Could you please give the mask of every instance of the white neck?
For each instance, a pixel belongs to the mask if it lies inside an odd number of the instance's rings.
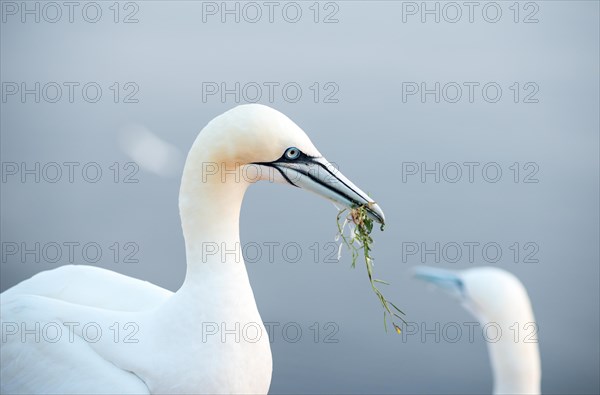
[[[221,178],[223,170],[231,171],[235,167],[219,162],[210,148],[215,146],[210,136],[205,138],[201,132],[188,155],[183,173],[180,190],[179,203],[180,214],[186,248],[187,270],[185,281],[178,294],[190,295],[196,303],[207,303],[205,297],[217,304],[231,307],[241,307],[238,303],[231,300],[241,298],[246,299],[249,307],[256,307],[241,252],[239,232],[239,218],[244,194],[249,184],[241,177],[225,172],[225,179]]]
[[[489,320],[480,318],[481,327],[491,324],[488,335],[491,339],[487,343],[494,379],[494,394],[541,394],[541,368],[537,332],[537,328],[533,314],[529,306],[525,306],[520,312],[511,311],[511,319],[493,319]],[[495,335],[495,331],[491,326],[501,326],[502,333],[497,342],[493,342]]]

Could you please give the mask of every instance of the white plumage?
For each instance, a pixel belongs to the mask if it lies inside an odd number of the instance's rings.
[[[211,121],[197,137],[187,157],[181,184],[179,206],[186,248],[187,270],[184,285],[174,293],[147,282],[95,267],[70,265],[38,274],[1,294],[2,347],[1,388],[3,393],[141,393],[266,393],[270,386],[272,362],[268,337],[257,308],[244,263],[229,254],[206,254],[206,246],[231,249],[239,248],[239,215],[244,194],[248,186],[257,180],[270,180],[308,189],[336,202],[351,207],[374,202],[370,198],[331,166],[316,149],[303,131],[283,114],[263,105],[245,105],[234,108]],[[240,332],[240,339],[213,334],[215,326]],[[369,215],[383,223],[383,214],[377,204],[369,204]],[[260,175],[248,180],[249,173]],[[60,328],[62,336],[53,336]],[[172,263],[165,262],[165,272]],[[103,335],[96,336],[98,327]],[[252,165],[254,173],[247,171]]]
[[[491,335],[487,345],[494,378],[493,394],[541,394],[541,367],[537,334],[537,326],[528,294],[522,283],[512,274],[503,269],[492,267],[482,267],[459,271],[455,271],[426,267],[417,267],[415,273],[417,278],[430,282],[458,297],[464,307],[474,315],[483,327],[489,326],[494,330],[499,327],[501,332]],[[519,330],[519,336],[513,335]]]

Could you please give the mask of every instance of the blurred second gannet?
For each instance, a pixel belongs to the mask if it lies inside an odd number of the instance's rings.
[[[463,306],[475,316],[483,327],[487,325],[500,326],[502,333],[492,341],[488,341],[487,345],[494,378],[493,394],[541,394],[541,367],[537,335],[537,328],[530,300],[523,284],[512,274],[502,269],[491,267],[481,267],[460,271],[456,271],[420,266],[415,269],[415,277],[433,284],[459,298]],[[515,324],[522,330],[527,328],[529,336],[515,338],[511,329]]]

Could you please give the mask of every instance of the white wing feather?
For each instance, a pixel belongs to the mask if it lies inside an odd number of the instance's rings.
[[[7,290],[1,294],[3,298],[18,294],[22,294],[44,296],[74,303],[113,310],[122,311],[139,311],[153,308],[161,304],[173,294],[172,292],[148,282],[130,277],[108,270],[96,267],[83,265],[66,265],[55,269],[41,272]]]
[[[99,355],[83,338],[69,331],[55,312],[32,303],[32,295],[44,297],[85,306],[110,310],[133,312],[156,308],[171,296],[171,292],[148,282],[129,277],[107,270],[89,266],[67,265],[57,269],[41,272],[0,294],[0,322],[2,326],[0,354],[1,365],[0,374],[0,393],[19,393],[72,394],[91,393],[148,394],[149,390],[141,379],[134,374],[120,368]],[[54,341],[57,327],[63,334]],[[47,328],[51,332],[44,334],[43,328]]]

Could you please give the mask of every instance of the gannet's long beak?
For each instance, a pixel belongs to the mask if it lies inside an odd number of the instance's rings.
[[[430,283],[451,294],[463,298],[465,294],[464,284],[463,281],[458,273],[454,271],[426,266],[418,266],[414,268],[414,277],[420,280]]]
[[[379,206],[365,193],[349,180],[329,162],[324,157],[314,157],[302,155],[294,160],[290,160],[283,157],[274,162],[260,163],[258,164],[273,167],[278,170],[288,183],[301,188],[308,190],[342,205],[349,208],[365,207],[370,218],[383,225],[385,221],[385,217],[383,212]]]

